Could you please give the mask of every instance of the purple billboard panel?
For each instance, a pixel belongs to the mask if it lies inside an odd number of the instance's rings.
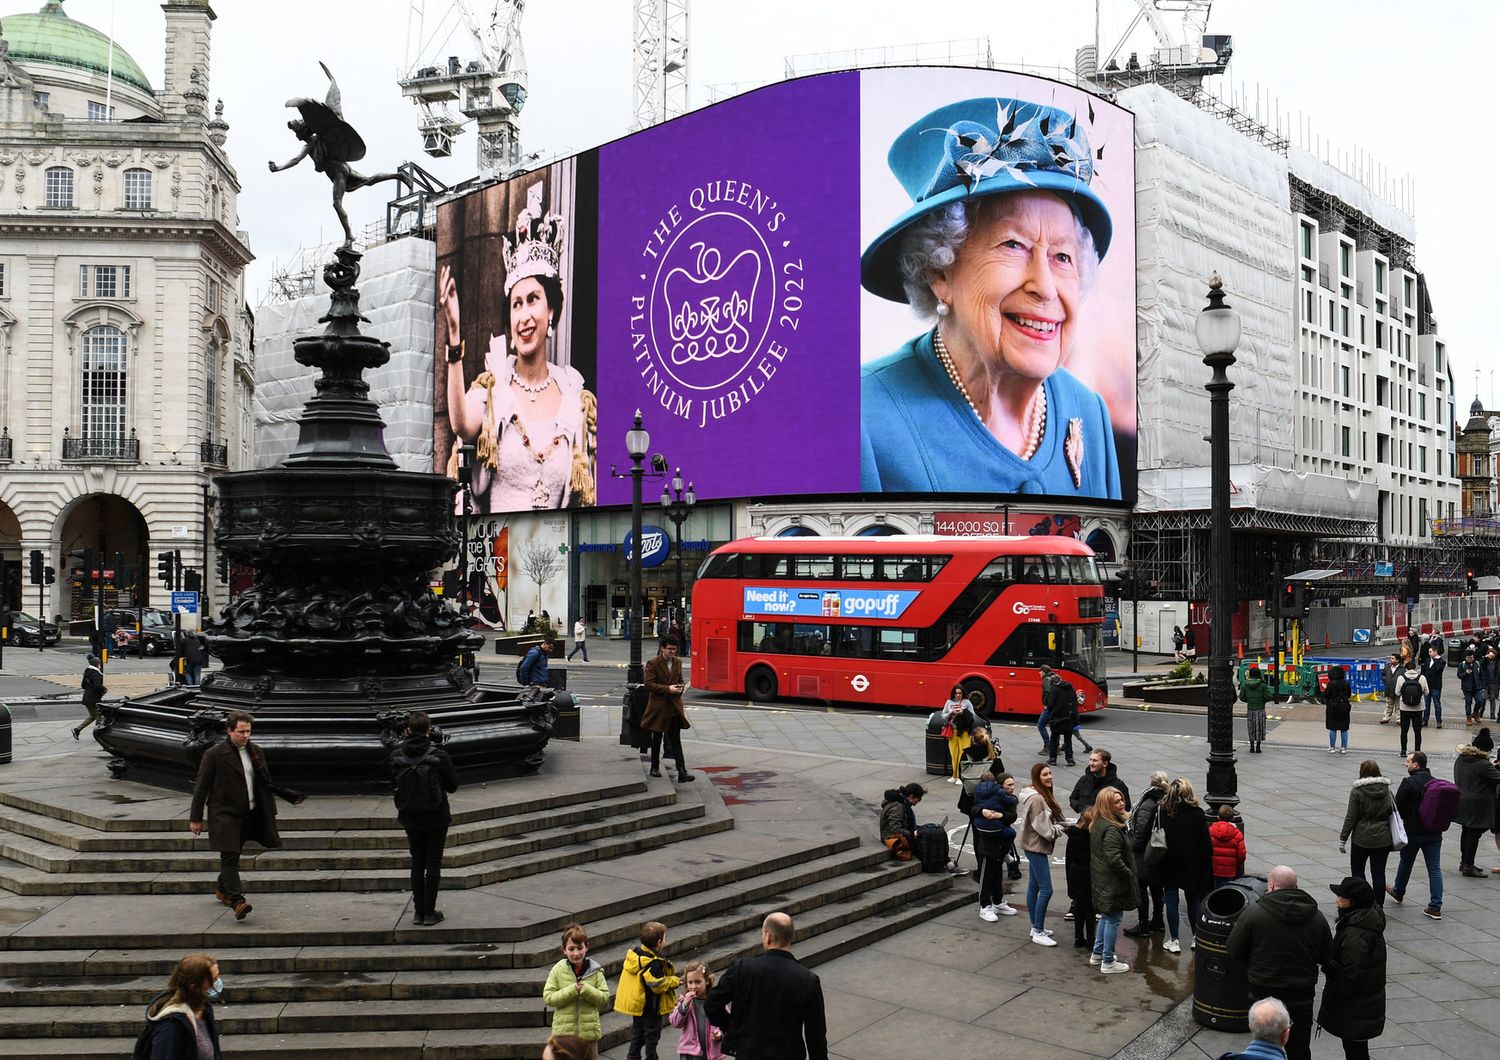
[[[599,149],[598,466],[630,466],[623,438],[640,408],[654,451],[690,469],[700,498],[856,491],[859,487],[859,195],[859,78],[850,74],[811,78],[749,94]],[[600,475],[599,503],[629,503],[630,481]]]

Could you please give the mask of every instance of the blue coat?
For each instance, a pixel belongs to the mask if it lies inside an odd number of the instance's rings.
[[[998,442],[978,419],[936,358],[931,332],[922,333],[893,354],[865,366],[861,374],[861,490],[872,492],[988,492],[1121,499],[1121,486],[1110,417],[1104,401],[1063,368],[1056,369],[1044,382],[1048,405],[1047,428],[1037,455],[1025,462]],[[1077,419],[1084,445],[1080,483],[1075,485],[1063,444],[1071,421]]]

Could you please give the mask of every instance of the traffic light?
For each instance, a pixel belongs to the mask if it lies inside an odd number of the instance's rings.
[[[1477,581],[1474,570],[1468,569],[1465,574],[1467,590],[1471,593],[1478,591]]]
[[[1409,603],[1414,604],[1419,601],[1420,593],[1421,574],[1419,565],[1408,565],[1407,572],[1406,596]]]
[[[1283,583],[1281,590],[1281,605],[1280,610],[1283,618],[1299,619],[1305,617],[1306,613],[1305,594],[1305,583],[1298,581],[1289,581]]]
[[[175,580],[174,555],[172,551],[158,553],[158,578],[166,588],[171,589]]]
[[[50,566],[45,566],[43,573],[44,584],[49,585],[55,584],[56,580],[56,571],[54,567]]]
[[[41,550],[34,549],[29,552],[29,561],[30,583],[38,585],[42,584],[43,574],[43,554]]]
[[[227,583],[229,579],[229,562],[228,555],[222,549],[217,553],[216,566],[217,575],[219,583]]]
[[[200,574],[196,569],[188,568],[183,571],[182,583],[184,591],[193,592],[200,592],[202,587],[202,579]]]

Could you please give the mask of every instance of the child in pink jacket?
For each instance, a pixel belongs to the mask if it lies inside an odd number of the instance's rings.
[[[704,962],[694,961],[687,966],[684,976],[685,991],[672,1011],[668,1015],[669,1022],[681,1031],[677,1048],[679,1060],[721,1060],[724,1056],[721,1046],[722,1033],[720,1029],[709,1024],[704,1007],[704,997],[714,981]]]

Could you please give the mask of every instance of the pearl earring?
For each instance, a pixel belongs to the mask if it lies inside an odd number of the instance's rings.
[[[936,313],[938,317],[945,318],[950,314],[950,306],[945,302],[939,301],[936,307]]]

